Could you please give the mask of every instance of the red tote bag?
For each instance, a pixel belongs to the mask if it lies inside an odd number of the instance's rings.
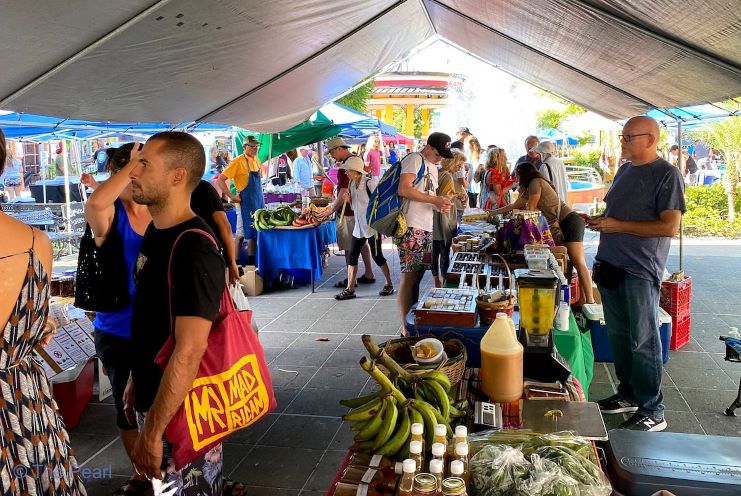
[[[208,346],[201,361],[198,372],[182,404],[166,428],[165,437],[173,446],[173,456],[177,470],[203,455],[229,435],[251,425],[275,409],[277,405],[263,348],[252,326],[252,311],[239,311],[234,307],[227,285],[222,295],[219,313],[212,325],[208,340]],[[174,333],[174,319],[171,314],[171,334],[154,360],[164,370],[175,348]],[[168,267],[168,284],[172,289],[171,272],[172,254],[180,238],[188,232],[196,232],[207,237],[216,244],[212,236],[203,230],[191,229],[180,234],[173,246]]]

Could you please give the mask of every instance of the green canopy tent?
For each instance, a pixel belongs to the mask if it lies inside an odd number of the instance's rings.
[[[340,126],[336,125],[319,110],[310,119],[284,131],[272,134],[260,134],[258,138],[260,145],[258,157],[261,162],[265,162],[271,157],[275,157],[287,151],[339,135],[341,131]],[[237,148],[240,153],[242,140],[247,133],[238,133]]]

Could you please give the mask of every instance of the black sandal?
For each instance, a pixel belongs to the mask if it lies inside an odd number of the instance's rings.
[[[222,496],[244,496],[246,493],[246,487],[244,484],[225,478],[223,481],[223,487]]]
[[[372,279],[368,278],[364,275],[357,279],[357,283],[358,282],[362,284],[372,284],[376,282],[376,278]]]
[[[395,292],[393,285],[385,285],[381,291],[379,293],[380,296],[389,296],[394,294]]]
[[[348,283],[347,279],[345,279],[343,280],[338,282],[333,286],[336,288],[343,288],[347,287],[347,283]],[[357,287],[357,282],[356,280],[355,287]]]
[[[146,494],[147,492],[151,492],[152,487],[150,481],[138,479],[130,479],[120,486],[113,494],[113,496],[138,496]]]
[[[346,288],[341,292],[336,295],[335,294],[335,299],[340,300],[340,301],[345,300],[352,299],[356,297],[356,295],[355,291],[351,291]]]

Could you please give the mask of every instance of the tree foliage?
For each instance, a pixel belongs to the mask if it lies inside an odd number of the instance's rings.
[[[735,206],[738,195],[739,184],[741,169],[741,116],[732,116],[721,121],[708,124],[701,129],[700,133],[707,144],[721,153],[725,162],[725,167],[723,177],[723,185],[728,198],[728,222],[734,222],[736,210]]]
[[[562,131],[561,125],[566,118],[573,115],[580,115],[586,112],[586,109],[574,103],[567,103],[563,109],[547,109],[542,111],[538,111],[536,115],[536,123],[538,128],[543,129],[548,129],[550,128]]]
[[[338,103],[361,112],[365,113],[367,108],[367,104],[370,99],[375,87],[374,82],[371,81],[366,84],[357,88],[351,92],[336,100],[336,103]]]

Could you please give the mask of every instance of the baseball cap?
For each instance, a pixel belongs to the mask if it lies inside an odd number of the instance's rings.
[[[430,134],[427,140],[427,144],[432,147],[444,158],[448,159],[453,158],[453,155],[450,148],[451,144],[451,138],[446,134],[438,132],[435,132]]]
[[[326,142],[327,150],[328,152],[336,148],[341,147],[349,148],[349,144],[348,146],[341,137],[334,137]]]
[[[467,133],[468,134],[472,134],[469,129],[469,128],[464,126],[459,128],[458,127],[457,134]]]
[[[554,154],[556,150],[555,146],[552,142],[548,141],[543,141],[538,145],[528,150],[532,152],[541,153]]]

